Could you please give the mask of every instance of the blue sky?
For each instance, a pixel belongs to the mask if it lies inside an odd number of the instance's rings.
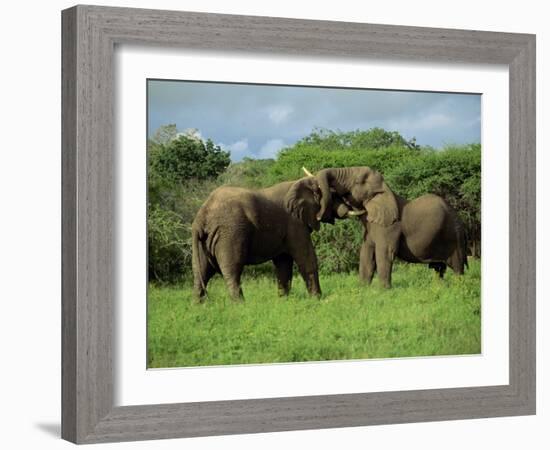
[[[291,145],[308,134],[316,127],[346,131],[376,127],[398,132],[408,139],[416,137],[418,144],[439,148],[446,144],[480,143],[481,134],[481,96],[477,94],[464,94],[352,89],[317,88],[301,87],[150,80],[148,85],[149,135],[162,125],[174,123],[181,132],[191,128],[198,129],[203,138],[209,138],[231,152],[232,161],[238,161],[246,156],[254,158],[271,158],[283,147]]]

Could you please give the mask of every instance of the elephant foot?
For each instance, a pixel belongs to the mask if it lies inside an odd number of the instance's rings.
[[[206,291],[202,290],[200,291],[195,291],[193,294],[192,299],[195,304],[199,304],[204,303],[207,298],[207,296]]]
[[[311,289],[308,288],[308,292],[310,297],[314,297],[320,299],[322,295],[321,291],[319,288],[315,288]]]
[[[372,284],[373,276],[369,276],[363,277],[363,276],[359,278],[360,283],[365,286],[369,286]]]
[[[308,288],[308,293],[310,297],[313,297],[320,298],[322,294],[320,288]]]
[[[309,288],[308,291],[309,295],[312,297],[320,298],[322,294],[321,295],[321,291],[319,287],[312,287],[314,288]]]
[[[282,286],[278,287],[278,296],[281,297],[288,297],[290,290],[290,288],[288,287],[280,287]]]
[[[443,279],[447,268],[447,265],[444,263],[435,262],[437,263],[429,263],[428,267],[434,269],[436,273],[438,273],[440,279]]]
[[[242,291],[240,291],[238,295],[231,295],[231,299],[233,303],[244,303],[244,297],[242,293]]]
[[[321,296],[321,290],[319,284],[318,275],[315,273],[309,273],[303,278],[306,280],[307,288],[308,292],[310,296],[320,298]]]
[[[379,280],[381,285],[384,289],[390,289],[392,286],[391,277],[387,276],[379,276]]]

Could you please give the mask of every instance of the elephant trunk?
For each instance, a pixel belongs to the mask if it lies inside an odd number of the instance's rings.
[[[316,218],[320,221],[329,207],[331,199],[331,192],[330,190],[331,186],[335,189],[337,193],[341,195],[349,192],[351,188],[350,183],[351,178],[350,168],[333,168],[329,169],[324,169],[318,172],[316,176],[322,195],[320,203],[321,207]]]

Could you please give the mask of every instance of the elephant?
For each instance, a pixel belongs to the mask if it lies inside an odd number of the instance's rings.
[[[380,173],[368,167],[350,167],[322,169],[314,176],[318,181],[322,195],[321,202],[321,208],[317,216],[318,220],[321,220],[335,195],[341,199],[348,205],[355,209],[364,207],[364,203],[379,193],[383,192],[385,183]]]
[[[466,254],[467,243],[463,224],[454,210],[439,195],[427,194],[410,201],[388,191],[388,194],[379,194],[366,204],[367,213],[360,216],[365,232],[360,254],[360,279],[370,284],[376,269],[384,287],[391,287],[392,262],[395,256],[406,262],[417,263],[426,263],[438,273],[442,279],[448,265],[456,273],[462,275],[468,264]],[[397,204],[398,218],[394,223],[377,216],[376,208],[385,208],[386,202],[393,202]]]
[[[467,263],[466,250],[466,238],[463,224],[454,210],[439,195],[427,194],[410,201],[393,193],[380,173],[368,167],[349,167],[336,169],[325,169],[318,172],[316,176],[323,194],[318,219],[323,217],[324,209],[329,207],[331,198],[337,195],[353,210],[343,216],[359,215],[365,231],[364,240],[360,252],[360,279],[370,284],[376,269],[384,287],[391,287],[391,276],[393,263],[395,256],[407,262],[426,263],[443,277],[447,267],[451,267],[455,273],[462,274]],[[332,197],[325,197],[325,192],[335,191]],[[356,208],[365,208],[358,212]]]
[[[271,260],[274,264],[280,295],[287,295],[291,287],[293,263],[296,263],[310,295],[319,297],[321,293],[316,255],[311,239],[311,232],[320,228],[320,222],[334,223],[334,217],[329,207],[321,221],[316,218],[323,195],[315,177],[306,177],[295,181],[283,182],[267,188],[255,190],[226,186],[219,187],[211,193],[196,215],[192,225],[192,262],[194,281],[194,298],[200,302],[204,299],[208,282],[215,273],[222,274],[231,297],[235,300],[244,300],[241,285],[241,276],[244,266],[258,264]]]

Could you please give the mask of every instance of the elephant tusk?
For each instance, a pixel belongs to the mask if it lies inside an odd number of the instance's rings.
[[[358,211],[352,210],[347,213],[347,216],[360,216],[366,213],[367,212],[366,210],[362,210]]]
[[[303,172],[307,175],[305,176],[311,177],[315,176],[304,167],[302,167]]]

